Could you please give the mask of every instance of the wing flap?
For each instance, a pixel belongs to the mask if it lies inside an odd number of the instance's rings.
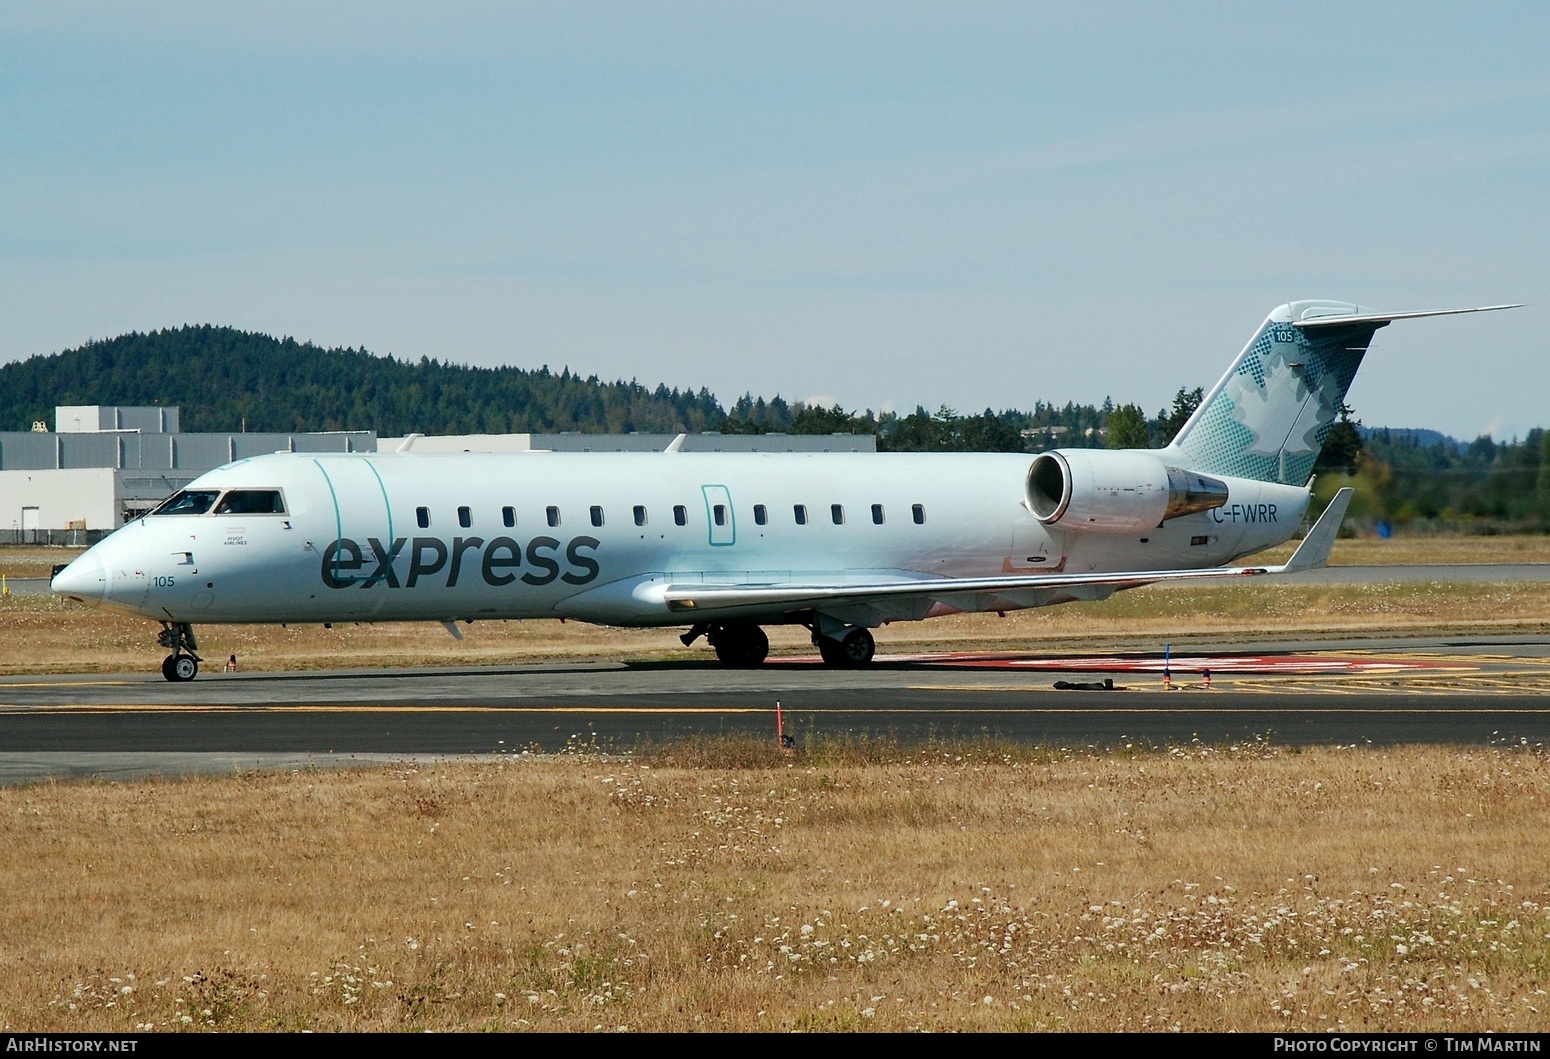
[[[1163,581],[1208,580],[1281,572],[1281,567],[1231,567],[1200,570],[1006,576],[983,578],[933,578],[869,584],[752,586],[670,585],[662,596],[670,610],[687,612],[762,605],[797,608],[828,603],[882,603],[899,598],[918,598],[944,602],[953,595],[975,595],[1097,587],[1115,590]]]

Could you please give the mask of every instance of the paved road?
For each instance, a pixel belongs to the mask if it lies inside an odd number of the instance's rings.
[[[7,578],[5,588],[8,593],[17,596],[41,595],[47,593],[49,589],[49,579],[43,578]]]
[[[1330,566],[1283,576],[1290,583],[1365,584],[1410,582],[1465,583],[1537,582],[1550,581],[1550,563],[1519,563],[1513,564],[1385,565],[1363,566]]]
[[[1300,744],[1387,744],[1413,742],[1550,744],[1550,637],[1477,637],[1349,643],[1269,642],[1220,650],[1192,647],[1187,658],[1174,657],[1174,691],[1164,691],[1156,653],[1074,658],[1056,662],[1045,656],[959,655],[883,663],[850,673],[796,662],[737,672],[702,663],[550,665],[205,676],[181,686],[148,675],[0,678],[0,783],[64,777],[227,771],[240,766],[291,767],[421,755],[498,755],[592,743],[615,749],[695,735],[744,734],[774,740],[776,700],[782,704],[787,730],[800,740],[991,738],[1066,746],[1270,740]],[[1060,691],[1054,682],[1096,683],[1108,678],[1122,691]],[[1213,687],[1204,688],[1201,669],[1213,667]]]

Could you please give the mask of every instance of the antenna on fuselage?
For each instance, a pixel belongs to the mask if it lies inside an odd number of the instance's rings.
[[[668,445],[663,451],[666,453],[676,453],[681,452],[684,444],[688,437],[687,433],[679,433]]]
[[[411,433],[405,436],[395,450],[396,454],[408,453],[417,440],[421,439],[424,435],[420,433]]]

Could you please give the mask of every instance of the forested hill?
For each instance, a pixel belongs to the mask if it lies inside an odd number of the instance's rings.
[[[414,364],[351,349],[326,349],[307,343],[207,325],[131,334],[0,366],[0,430],[27,430],[37,420],[52,424],[55,405],[179,405],[181,430],[194,432],[374,429],[383,437],[416,431],[430,434],[583,431],[675,432],[714,429],[726,415],[713,395],[623,382],[603,382],[561,371],[468,367],[424,359]]]
[[[176,405],[183,431],[375,430],[379,435],[533,432],[692,432],[825,434],[835,432],[875,434],[882,450],[1038,451],[1052,445],[1103,446],[1109,417],[1119,411],[1130,428],[1107,440],[1142,445],[1167,441],[1199,394],[1179,390],[1174,409],[1149,422],[1138,406],[1036,403],[1031,413],[1011,409],[962,415],[948,408],[881,415],[745,395],[726,410],[710,392],[598,380],[562,371],[467,367],[423,358],[417,363],[373,355],[361,349],[334,349],[204,324],[90,342],[77,349],[0,366],[0,430],[28,430],[36,420],[51,424],[56,405]]]

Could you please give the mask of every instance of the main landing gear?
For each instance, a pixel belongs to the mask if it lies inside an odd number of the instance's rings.
[[[700,636],[705,636],[722,664],[730,668],[753,668],[763,664],[767,657],[769,648],[768,638],[761,628],[749,622],[699,623],[679,637],[685,646],[691,646]],[[875,640],[867,628],[857,626],[839,628],[834,636],[826,636],[814,631],[812,639],[826,665],[841,668],[865,667],[872,661],[875,653]]]
[[[825,664],[835,667],[852,668],[866,666],[872,662],[875,652],[875,641],[869,630],[863,627],[854,627],[846,632],[842,638],[836,639],[814,633],[813,640]]]
[[[769,645],[768,637],[759,626],[746,623],[700,623],[679,637],[685,646],[689,646],[702,635],[706,637],[722,664],[730,668],[753,668],[762,664],[768,655]]]
[[[197,674],[199,663],[203,660],[196,654],[197,646],[191,624],[162,622],[163,628],[156,639],[160,646],[171,648],[173,653],[166,657],[162,664],[162,673],[165,679],[172,682],[185,682],[193,680]]]

